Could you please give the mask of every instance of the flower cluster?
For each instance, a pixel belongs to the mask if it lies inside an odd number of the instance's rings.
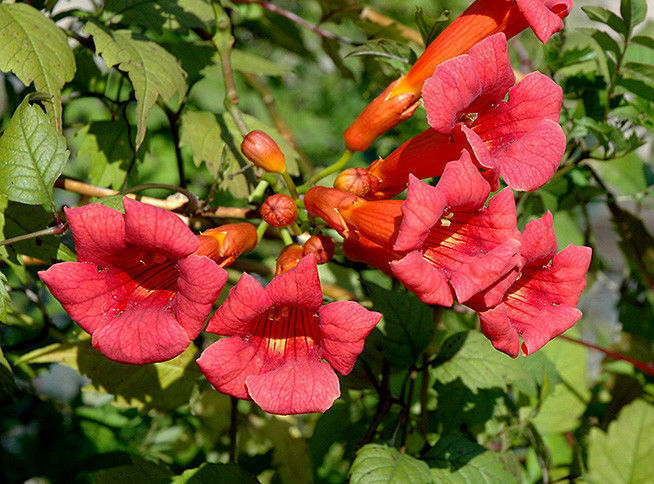
[[[566,138],[558,123],[562,99],[561,88],[537,71],[517,82],[509,61],[507,39],[530,26],[543,42],[559,29],[572,4],[571,0],[478,0],[428,47],[410,71],[371,103],[345,134],[349,150],[364,150],[381,133],[414,113],[423,97],[429,128],[367,168],[349,168],[338,175],[333,188],[312,187],[300,204],[300,191],[287,173],[285,156],[272,138],[259,130],[245,135],[240,151],[258,170],[279,175],[289,192],[272,194],[261,204],[259,229],[248,223],[226,224],[195,235],[175,213],[124,198],[124,213],[96,204],[66,210],[79,261],[58,263],[39,275],[74,320],[92,336],[92,345],[107,357],[120,363],[141,364],[165,361],[181,354],[202,331],[223,336],[205,349],[197,362],[209,382],[218,390],[238,398],[252,400],[268,413],[287,414],[326,411],[340,394],[338,375],[350,374],[367,338],[382,316],[350,300],[325,303],[316,265],[329,262],[336,251],[335,242],[311,223],[319,216],[343,237],[343,254],[351,260],[364,262],[392,275],[427,304],[446,306],[465,304],[479,313],[482,331],[497,349],[512,356],[529,355],[574,324],[582,315],[576,307],[590,261],[590,248],[570,246],[559,253],[550,212],[518,231],[513,190],[535,190],[551,180],[565,151]],[[277,258],[275,277],[265,286],[245,272],[204,327],[228,277],[224,268],[255,247],[270,226],[288,243]],[[439,176],[435,187],[420,180]],[[406,200],[391,199],[406,189]]]

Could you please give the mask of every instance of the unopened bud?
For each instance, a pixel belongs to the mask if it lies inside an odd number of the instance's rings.
[[[281,173],[286,170],[285,157],[276,142],[268,135],[264,132],[259,130],[255,130],[246,135],[241,145],[241,150],[245,157],[255,165],[268,172],[275,173]]]
[[[303,247],[298,244],[293,244],[285,246],[279,256],[276,263],[276,270],[275,275],[278,275],[287,271],[295,267],[303,256]]]
[[[376,189],[377,179],[364,168],[348,168],[339,174],[334,182],[334,188],[340,189],[361,197],[365,197]]]
[[[335,247],[334,241],[330,237],[320,234],[309,237],[304,246],[303,253],[305,256],[311,253],[315,255],[317,264],[323,264],[330,261],[334,255]]]
[[[290,225],[296,221],[297,217],[297,207],[293,199],[287,195],[281,194],[275,194],[267,198],[261,207],[261,215],[263,220],[271,226],[276,227],[284,227]]]
[[[195,255],[204,255],[211,258],[222,267],[228,266],[242,254],[250,251],[257,245],[257,232],[255,227],[249,223],[238,223],[234,224],[228,224],[207,230],[198,236],[200,245]]]

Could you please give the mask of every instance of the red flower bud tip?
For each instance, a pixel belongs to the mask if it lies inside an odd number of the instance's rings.
[[[370,192],[374,192],[378,183],[378,180],[368,172],[368,170],[361,168],[349,168],[340,173],[334,182],[334,188],[348,192],[361,197],[366,197]]]
[[[303,247],[298,244],[292,244],[285,247],[284,248],[277,259],[275,275],[278,275],[296,267],[303,255]]]
[[[303,253],[304,257],[312,252],[315,256],[318,264],[323,264],[329,262],[334,255],[335,247],[334,241],[330,237],[320,234],[309,237],[304,246]]]
[[[209,229],[197,237],[200,239],[200,246],[195,255],[205,255],[212,259],[222,267],[228,266],[242,254],[250,251],[257,245],[257,233],[256,229],[252,224],[246,223],[238,223],[236,224],[227,224],[215,228]]]
[[[275,194],[267,198],[261,207],[261,215],[263,220],[271,226],[276,227],[284,227],[290,225],[296,221],[297,217],[297,207],[293,199],[287,195],[281,194]]]
[[[257,166],[268,172],[275,173],[281,173],[286,170],[285,157],[276,142],[268,135],[264,132],[259,130],[255,130],[246,135],[241,145],[241,150],[247,159]]]
[[[348,237],[348,227],[340,212],[351,206],[361,203],[365,200],[353,194],[337,189],[318,186],[310,189],[306,194],[304,198],[305,207],[309,213],[315,216],[320,217],[327,222],[330,226],[338,231],[344,237]]]

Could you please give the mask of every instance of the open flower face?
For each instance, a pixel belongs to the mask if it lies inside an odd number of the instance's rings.
[[[201,370],[217,390],[239,398],[251,399],[267,412],[277,414],[293,414],[326,411],[340,394],[339,381],[334,369],[343,374],[349,374],[364,345],[364,340],[381,318],[380,314],[366,309],[354,302],[343,301],[322,305],[322,295],[315,258],[312,253],[302,259],[296,267],[275,277],[265,288],[250,275],[244,274],[208,324],[207,331],[226,336],[207,348],[198,360]]]
[[[565,149],[566,138],[558,123],[562,99],[562,89],[549,78],[537,72],[530,73],[517,85],[509,61],[506,40],[503,34],[496,34],[473,46],[468,53],[442,63],[424,85],[423,94],[430,129],[414,137],[385,158],[377,161],[369,167],[368,172],[375,178],[376,188],[366,198],[380,198],[394,195],[405,189],[410,173],[419,178],[440,176],[448,162],[458,160],[463,150],[469,151],[479,167],[486,171],[485,176],[495,185],[500,175],[510,188],[518,190],[535,190],[549,181],[559,165]]]
[[[515,358],[520,352],[520,335],[522,339],[522,352],[526,355],[533,353],[555,337],[569,329],[583,315],[576,307],[580,295],[586,284],[585,277],[591,260],[591,248],[571,245],[557,254],[557,244],[552,224],[552,216],[549,212],[542,217],[527,224],[522,239],[520,266],[486,293],[477,297],[468,304],[479,312],[482,332],[488,337],[497,349]],[[498,305],[497,296],[501,299]]]
[[[227,278],[227,273],[208,257],[197,253],[201,240],[175,215],[165,210],[124,198],[125,214],[99,204],[65,210],[77,248],[78,262],[67,262],[56,264],[39,275],[72,318],[87,332],[91,334],[93,346],[110,359],[123,363],[142,364],[168,360],[182,353],[200,332]]]

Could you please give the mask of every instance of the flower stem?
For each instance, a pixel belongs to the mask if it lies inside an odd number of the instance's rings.
[[[350,150],[346,149],[341,156],[336,162],[329,166],[310,178],[308,182],[298,187],[298,192],[304,193],[314,184],[318,181],[333,173],[339,171],[345,167],[349,161],[353,153]]]
[[[290,245],[294,243],[294,242],[290,233],[288,229],[284,228],[280,230],[281,238],[285,245]]]
[[[288,174],[289,173],[285,170],[284,172],[280,173],[280,175],[284,181],[289,190],[291,196],[295,201],[299,200],[299,197],[297,189],[295,184],[291,178]]]
[[[268,223],[262,220],[259,225],[258,224],[257,231],[258,241],[261,241],[268,227]]]
[[[60,235],[65,233],[68,228],[68,224],[64,222],[60,222],[54,226],[49,228],[18,236],[7,239],[0,241],[0,246],[8,245],[19,242],[43,236],[52,235]]]

